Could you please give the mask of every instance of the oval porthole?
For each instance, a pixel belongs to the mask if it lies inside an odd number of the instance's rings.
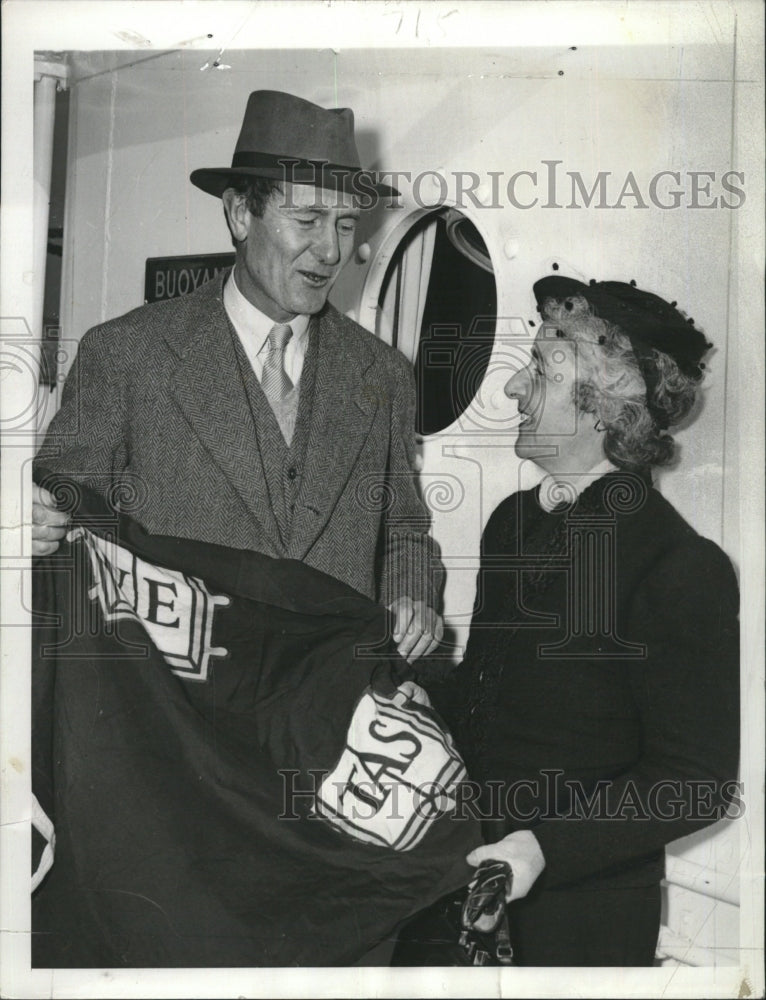
[[[404,353],[414,364],[417,389],[416,431],[423,436],[444,431],[459,418],[476,394],[486,373],[493,347],[496,321],[497,295],[493,269],[486,245],[479,231],[467,217],[454,208],[443,208],[424,215],[407,231],[393,254],[382,284],[378,302],[377,333]]]

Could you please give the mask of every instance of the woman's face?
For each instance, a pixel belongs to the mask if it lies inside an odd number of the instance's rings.
[[[555,324],[545,322],[537,333],[528,365],[512,377],[505,386],[505,393],[509,398],[517,400],[520,420],[515,448],[518,457],[531,459],[548,472],[587,472],[604,459],[603,433],[595,429],[597,415],[581,412],[575,405],[574,392],[575,382],[586,374],[579,369],[576,341],[557,337]]]

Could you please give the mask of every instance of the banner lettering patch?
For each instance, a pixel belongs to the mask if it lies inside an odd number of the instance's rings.
[[[389,699],[368,690],[359,700],[348,731],[347,744],[335,768],[327,774],[319,788],[315,807],[316,813],[358,840],[394,848],[399,851],[409,851],[422,840],[434,820],[455,808],[454,792],[457,784],[466,778],[465,767],[449,736],[424,709],[400,693]]]
[[[211,594],[201,580],[145,561],[113,542],[108,541],[84,528],[78,527],[68,533],[68,541],[82,540],[90,557],[94,581],[89,593],[90,598],[99,600],[104,620],[109,623],[126,618],[134,619],[141,624],[175,674],[188,680],[203,681],[207,679],[209,657],[227,655],[226,648],[210,647],[215,607],[230,605],[229,597]]]

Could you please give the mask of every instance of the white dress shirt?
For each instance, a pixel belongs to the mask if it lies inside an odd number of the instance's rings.
[[[261,381],[264,362],[269,351],[267,338],[275,322],[250,303],[238,288],[232,271],[224,287],[223,300],[224,307],[257,378]],[[298,386],[308,345],[310,316],[306,315],[298,315],[288,322],[293,332],[285,350],[285,370],[293,385]]]
[[[549,474],[540,482],[539,503],[543,510],[550,512],[554,510],[557,505],[563,502],[569,504],[573,503],[587,487],[603,476],[617,468],[609,459],[605,459],[586,472],[575,474]]]

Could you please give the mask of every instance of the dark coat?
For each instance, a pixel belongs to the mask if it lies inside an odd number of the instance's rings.
[[[135,517],[151,533],[173,535],[300,560],[385,603],[407,594],[435,605],[438,573],[429,572],[433,556],[428,513],[418,497],[413,469],[415,400],[412,371],[402,355],[328,305],[314,322],[317,352],[310,422],[289,537],[281,536],[271,499],[258,440],[264,441],[263,427],[257,427],[251,394],[222,301],[223,277],[218,277],[187,297],[139,308],[86,333],[64,390],[62,406],[51,424],[36,467],[73,478],[105,495],[119,498],[121,510]]]
[[[547,864],[535,890],[656,886],[664,873],[664,845],[714,821],[733,794],[737,774],[739,705],[738,588],[730,561],[714,543],[699,536],[643,477],[615,471],[590,486],[572,508],[545,513],[537,502],[537,489],[509,496],[492,514],[483,536],[477,602],[464,662],[434,699],[453,727],[470,775],[480,782],[496,781],[518,793],[496,810],[502,818],[486,827],[491,841],[512,830],[533,827]],[[605,809],[581,807],[569,781],[586,797],[603,788]]]

